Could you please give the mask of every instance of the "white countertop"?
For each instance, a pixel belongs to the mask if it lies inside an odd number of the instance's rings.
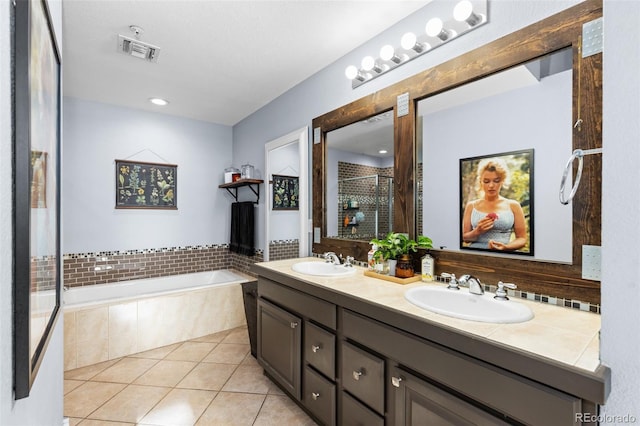
[[[594,313],[521,299],[512,299],[507,303],[521,303],[531,307],[535,318],[523,323],[509,324],[484,323],[454,318],[427,311],[412,304],[404,298],[404,293],[407,289],[423,285],[444,286],[440,283],[430,283],[420,282],[404,285],[370,277],[364,275],[365,268],[356,267],[356,274],[344,277],[324,277],[305,275],[294,271],[290,268],[294,263],[313,260],[323,262],[321,259],[310,257],[258,263],[259,266],[307,282],[398,311],[477,336],[538,355],[559,362],[592,372],[599,366],[599,342],[600,316]]]

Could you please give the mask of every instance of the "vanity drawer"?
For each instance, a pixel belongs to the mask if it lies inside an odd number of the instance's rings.
[[[277,283],[261,276],[258,280],[258,292],[260,296],[292,311],[301,314],[301,316],[311,319],[335,331],[337,321],[336,306],[333,304]]]
[[[314,367],[330,379],[335,379],[335,335],[309,322],[305,323],[304,353],[305,361]]]
[[[345,392],[341,392],[341,408],[339,425],[343,426],[384,426],[384,419]]]
[[[344,388],[356,397],[376,411],[380,414],[384,414],[384,360],[343,340],[341,355],[341,380]]]
[[[304,384],[303,403],[323,424],[328,426],[336,424],[336,386],[308,366],[304,369]]]

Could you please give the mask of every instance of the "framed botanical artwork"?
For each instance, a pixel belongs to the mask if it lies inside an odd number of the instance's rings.
[[[26,0],[15,2],[15,38],[14,75],[15,87],[14,186],[14,281],[13,286],[14,310],[13,325],[14,333],[13,352],[14,394],[16,399],[28,397],[46,350],[60,311],[61,262],[60,251],[60,125],[61,121],[60,56],[50,14],[46,2],[41,0]]]
[[[533,183],[534,149],[529,149],[460,159],[460,210],[461,214],[460,241],[460,249],[487,251],[534,256],[534,216]]]
[[[177,209],[177,165],[142,162],[135,162],[124,160],[115,160],[115,190],[116,194],[115,209]]]
[[[279,175],[272,175],[273,196],[272,203],[272,210],[299,210],[299,177]]]

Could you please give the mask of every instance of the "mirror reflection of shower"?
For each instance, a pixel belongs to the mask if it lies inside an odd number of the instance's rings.
[[[393,206],[394,146],[394,114],[392,109],[368,118],[326,133],[327,154],[325,170],[326,188],[326,236],[330,237],[369,241],[373,238],[381,238],[391,231]]]
[[[392,231],[393,217],[393,177],[380,174],[345,178],[339,180],[338,211],[338,222],[337,226],[339,238],[350,238],[358,240],[369,240],[373,238],[381,238]],[[346,168],[353,168],[359,166],[355,164],[339,163]]]

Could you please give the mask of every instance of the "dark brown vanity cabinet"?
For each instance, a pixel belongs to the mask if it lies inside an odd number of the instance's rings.
[[[391,372],[391,385],[390,390],[394,413],[394,424],[415,426],[420,425],[449,426],[496,425],[496,426],[509,424],[466,402],[414,375],[395,366]]]
[[[257,356],[266,372],[294,397],[301,398],[301,387],[300,383],[301,369],[300,359],[302,336],[302,322],[301,318],[262,299],[258,299],[258,337]]]
[[[266,279],[260,278],[258,282],[258,340],[257,357],[265,372],[314,416],[317,421],[327,426],[336,424],[336,396],[337,392],[336,379],[336,306],[325,301],[278,284]]]

